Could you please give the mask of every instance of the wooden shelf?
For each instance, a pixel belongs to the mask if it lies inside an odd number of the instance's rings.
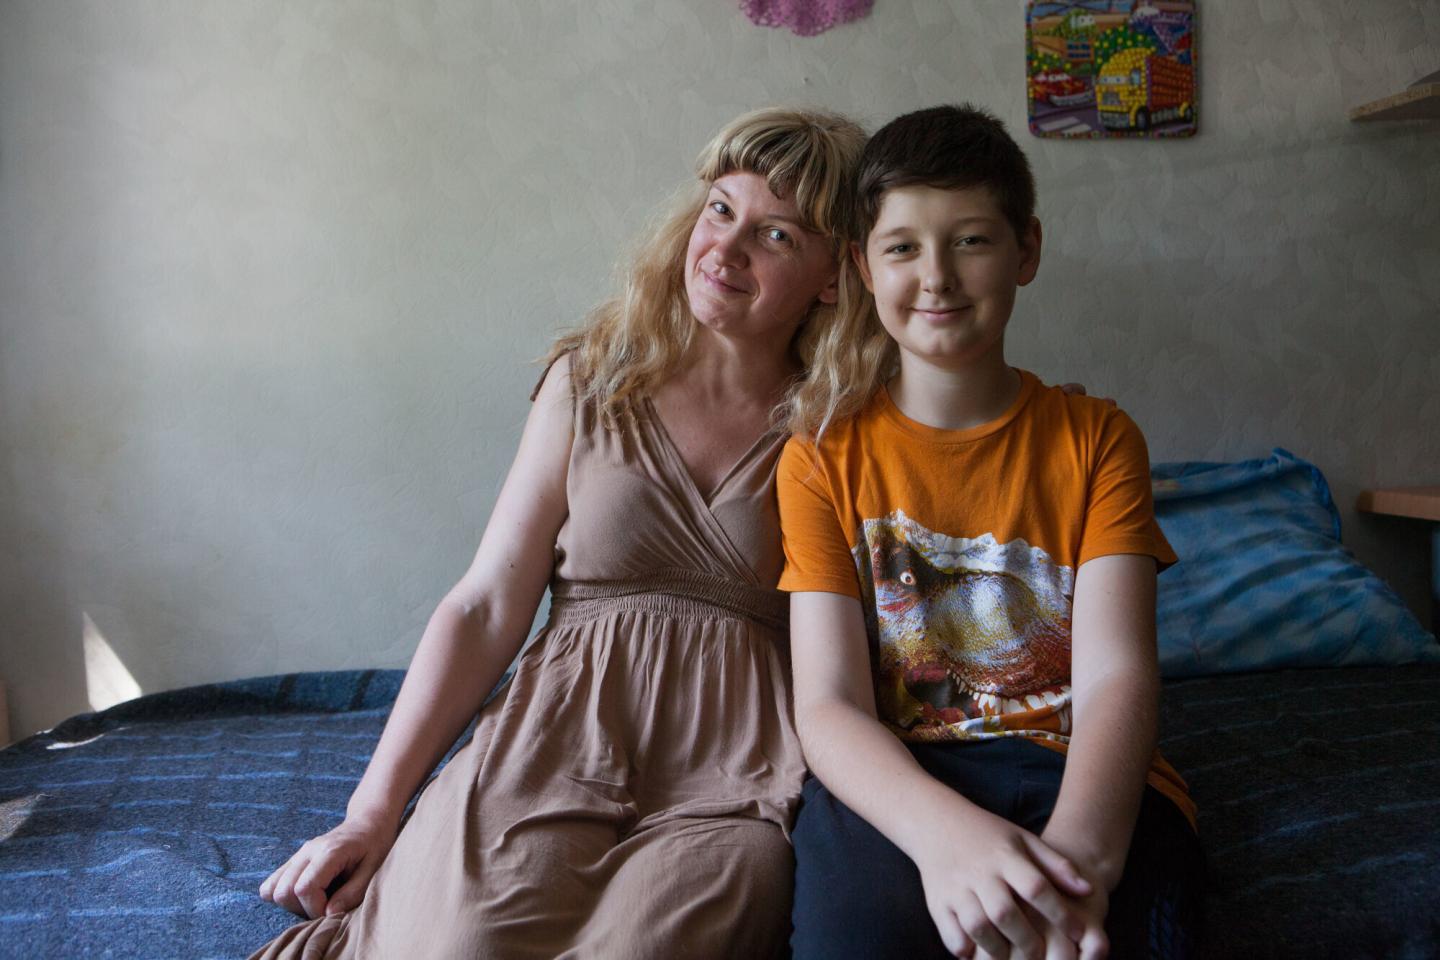
[[[1352,108],[1348,113],[1351,121],[1379,121],[1429,119],[1440,119],[1440,82],[1429,82],[1410,87],[1396,94]]]
[[[1404,487],[1398,488],[1363,490],[1357,500],[1357,509],[1364,512],[1436,521],[1440,521],[1440,487]]]

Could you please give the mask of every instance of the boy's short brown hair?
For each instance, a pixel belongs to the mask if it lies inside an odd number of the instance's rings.
[[[888,123],[871,137],[860,160],[854,216],[855,239],[863,245],[876,221],[886,191],[916,184],[945,189],[988,188],[1018,239],[1024,237],[1036,207],[1036,187],[1028,159],[997,116],[969,104],[937,106],[903,115]]]

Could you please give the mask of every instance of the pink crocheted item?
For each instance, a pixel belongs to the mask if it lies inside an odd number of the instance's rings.
[[[758,25],[773,27],[786,26],[799,36],[813,36],[841,23],[851,22],[869,13],[874,0],[741,0],[741,7],[752,22]]]

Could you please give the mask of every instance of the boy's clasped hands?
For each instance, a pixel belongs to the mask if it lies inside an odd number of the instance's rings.
[[[957,956],[983,960],[1095,960],[1108,954],[1104,923],[1108,902],[1108,888],[1099,876],[1090,877],[1046,839],[962,800],[954,813],[938,830],[931,854],[917,859],[930,913],[946,947]]]

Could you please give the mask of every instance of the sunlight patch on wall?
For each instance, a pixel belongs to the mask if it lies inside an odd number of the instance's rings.
[[[99,711],[140,696],[143,691],[88,614],[82,613],[86,682],[88,700],[93,710]]]

